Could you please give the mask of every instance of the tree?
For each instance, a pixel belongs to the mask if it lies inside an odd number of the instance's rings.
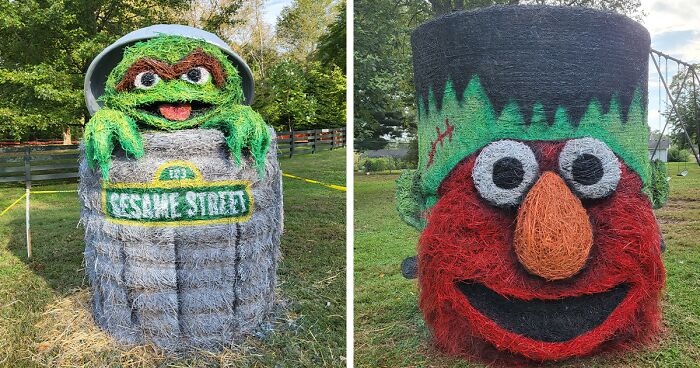
[[[313,128],[317,129],[322,128],[333,128],[345,125],[346,117],[346,78],[339,66],[332,65],[328,69],[317,62],[309,64],[307,74],[308,86],[306,91],[308,96],[312,96],[316,102],[315,123]]]
[[[320,36],[317,48],[314,54],[314,59],[327,66],[334,65],[341,67],[343,74],[346,70],[346,1],[344,0],[337,4],[338,12],[334,22],[328,28],[327,32]]]
[[[399,136],[402,130],[415,128],[415,102],[411,60],[410,35],[415,27],[430,18],[431,10],[427,2],[420,0],[402,0],[398,3],[381,1],[358,0],[354,2],[355,12],[354,22],[355,36],[354,54],[355,74],[355,96],[354,119],[356,147],[361,150],[382,148],[387,142],[387,137]]]
[[[236,22],[235,26],[229,27],[223,35],[225,39],[230,41],[234,50],[240,54],[247,62],[251,68],[257,83],[265,83],[267,70],[279,61],[278,43],[274,33],[272,27],[264,21],[264,11],[267,0],[246,0],[238,11],[235,16]]]
[[[241,20],[237,15],[243,5],[243,0],[190,0],[189,10],[179,15],[187,24],[219,35],[225,37],[227,30],[239,24]]]
[[[269,71],[265,88],[261,88],[259,96],[254,103],[254,108],[261,113],[264,119],[278,130],[303,130],[309,128],[314,122],[316,103],[315,99],[307,94],[308,82],[301,66],[292,60],[287,60],[277,64]]]
[[[700,82],[695,76],[692,71],[688,75],[685,84],[681,90],[682,81],[688,70],[684,67],[673,78],[670,87],[671,94],[676,100],[677,115],[673,112],[670,102],[664,114],[669,121],[671,132],[669,134],[673,143],[682,149],[690,148],[690,142],[694,145],[700,144]],[[691,141],[689,142],[680,120],[684,123]],[[695,64],[694,69],[700,68],[700,64]]]
[[[319,38],[325,33],[328,26],[334,18],[334,4],[333,0],[294,0],[292,4],[284,8],[278,18],[277,23],[277,29],[276,33],[282,47],[291,57],[298,62],[306,60],[311,53],[315,51]]]
[[[171,9],[187,9],[187,0],[57,0],[0,1],[0,115],[5,123],[0,126],[0,134],[13,139],[26,138],[40,130],[67,131],[66,127],[84,123],[87,115],[83,98],[83,77],[92,59],[105,47],[122,35],[143,26],[174,21],[171,16]]]

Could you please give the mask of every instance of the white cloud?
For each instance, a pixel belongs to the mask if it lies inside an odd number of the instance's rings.
[[[647,15],[643,19],[643,23],[650,33],[652,38],[652,47],[686,61],[695,63],[700,62],[700,22],[697,15],[700,14],[700,1],[694,0],[676,0],[672,1],[656,0],[641,0],[642,7]]]

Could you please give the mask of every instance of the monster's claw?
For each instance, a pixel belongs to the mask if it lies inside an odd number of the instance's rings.
[[[126,153],[138,158],[144,155],[143,145],[134,121],[122,113],[112,110],[104,109],[97,112],[89,122],[85,129],[85,152],[89,166],[94,169],[96,165],[100,167],[103,180],[107,181],[110,165],[111,167],[111,158],[114,148],[114,140],[117,140]]]
[[[264,175],[265,157],[269,148],[271,139],[267,126],[261,116],[248,106],[238,106],[229,112],[222,114],[222,118],[204,125],[205,128],[213,128],[221,130],[224,134],[229,149],[237,164],[240,164],[242,151],[243,147],[248,148],[256,164],[259,173],[261,177]]]

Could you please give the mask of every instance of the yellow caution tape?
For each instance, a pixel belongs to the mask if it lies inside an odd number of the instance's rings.
[[[31,191],[31,194],[44,194],[63,193],[76,193],[79,191],[77,190],[57,190],[53,191]]]
[[[304,181],[310,183],[321,185],[329,188],[341,191],[345,191],[347,190],[345,186],[341,186],[332,184],[329,184],[314,180],[296,176],[291,174],[283,173],[283,176],[295,179]]]
[[[25,198],[26,194],[26,193],[19,198],[4,210],[0,213],[0,217],[2,217],[6,213],[18,203],[23,199]]]
[[[30,194],[43,194],[64,193],[74,193],[79,192],[76,190],[57,190],[53,191],[31,191]],[[25,198],[26,194],[27,193],[23,194],[23,195],[10,205],[1,212],[0,213],[0,218],[4,215],[11,209],[16,205],[23,199]]]

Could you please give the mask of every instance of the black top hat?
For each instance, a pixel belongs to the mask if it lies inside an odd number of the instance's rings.
[[[646,106],[650,35],[641,24],[619,14],[577,7],[523,6],[494,6],[473,11],[457,12],[443,16],[422,25],[414,31],[412,37],[414,72],[418,101],[427,104],[429,90],[433,91],[439,108],[447,80],[451,80],[459,97],[473,75],[477,75],[498,114],[511,99],[518,103],[527,122],[534,103],[541,103],[550,122],[558,106],[566,107],[573,121],[578,121],[593,98],[597,99],[605,109],[615,93],[619,99],[621,111],[626,112],[635,90],[640,89]]]

